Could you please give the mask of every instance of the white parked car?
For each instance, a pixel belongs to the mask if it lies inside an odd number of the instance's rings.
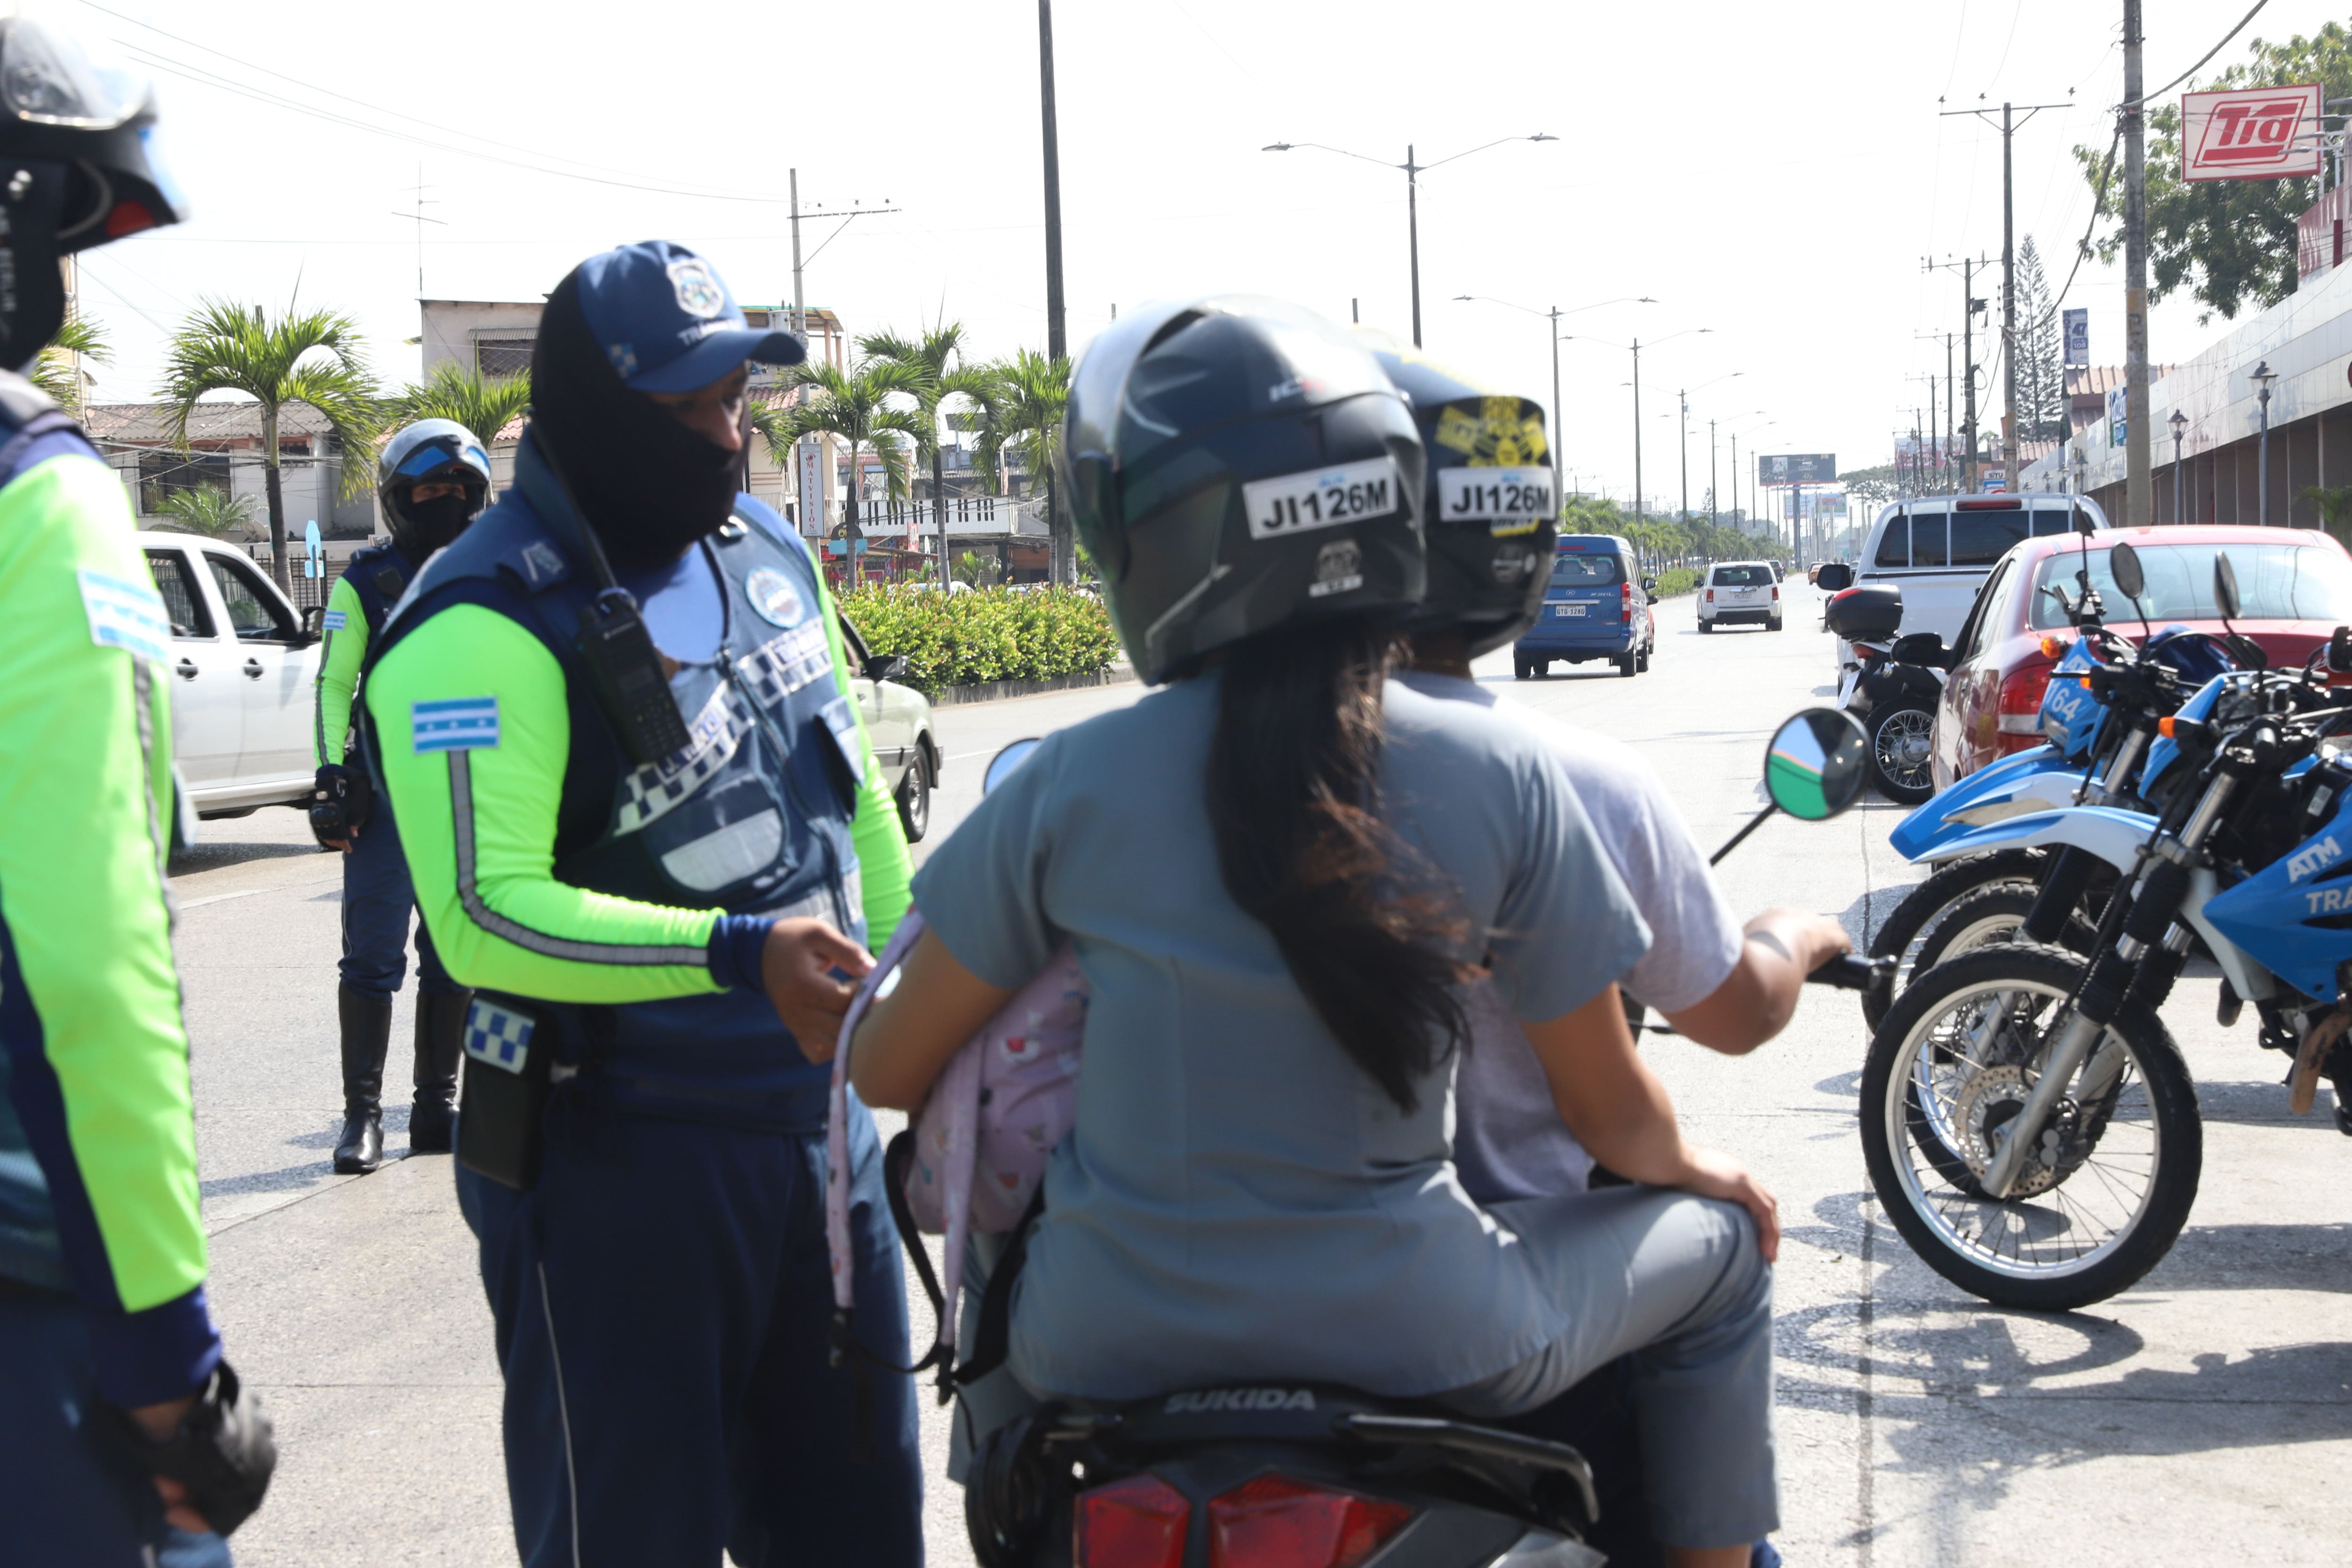
[[[1708,634],[1718,626],[1738,624],[1758,624],[1771,631],[1781,631],[1784,622],[1779,577],[1771,563],[1761,562],[1723,563],[1710,566],[1701,588],[1697,613],[1699,631]]]
[[[905,660],[898,656],[875,656],[856,626],[844,616],[842,622],[848,655],[862,672],[852,680],[853,691],[878,763],[891,787],[908,841],[919,842],[927,833],[931,793],[940,779],[942,760],[933,730],[931,707],[924,694],[889,678],[905,670]]]
[[[172,532],[142,531],[137,535],[173,627],[170,659],[174,761],[195,812],[202,817],[242,816],[265,805],[307,805],[314,782],[313,702],[320,652],[314,615],[299,616],[267,575],[241,551],[211,539]]]

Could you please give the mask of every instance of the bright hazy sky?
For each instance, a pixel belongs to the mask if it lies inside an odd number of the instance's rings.
[[[1655,342],[1643,355],[1645,489],[1667,508],[1679,498],[1674,391],[1692,391],[1691,504],[1705,504],[1707,417],[1716,419],[1749,452],[1834,452],[1844,468],[1880,462],[1946,365],[1940,333],[1958,329],[1959,281],[1920,260],[2000,251],[2000,136],[1938,107],[2058,102],[2016,136],[2017,235],[2036,237],[2058,288],[2089,211],[2070,148],[2106,142],[2121,81],[2120,0],[1813,0],[1620,5],[1228,0],[1060,0],[1055,10],[1070,341],[1077,350],[1119,307],[1206,290],[1259,290],[1409,331],[1403,174],[1323,152],[1261,153],[1278,139],[1428,163],[1497,138],[1547,132],[1559,142],[1506,143],[1423,176],[1420,208],[1424,347],[1475,377],[1550,402],[1545,322],[1462,293],[1565,309],[1648,294],[1570,317],[1561,353],[1564,460],[1582,489],[1630,492],[1633,453],[1627,340]],[[533,299],[596,248],[660,236],[704,249],[746,303],[790,301],[786,170],[797,166],[804,205],[901,207],[852,222],[807,268],[806,296],[859,331],[911,330],[945,310],[982,356],[1045,343],[1035,7],[1024,3],[614,5],[423,0],[346,10],[289,0],[67,0],[70,14],[149,58],[194,222],[89,253],[84,299],[119,347],[96,392],[106,402],[152,396],[165,331],[202,297],[336,306],[358,317],[389,380],[417,374],[417,225],[395,216],[426,184],[423,293],[431,298]],[[2148,87],[2186,69],[2243,11],[2238,0],[2147,0]],[[2091,262],[2064,302],[2090,308],[2094,363],[2121,363],[2120,272]],[[2242,58],[2248,37],[2284,37],[2347,14],[2344,0],[2275,0],[2205,74]],[[2180,296],[2155,311],[2158,363],[2189,354],[2212,336]],[[839,226],[815,221],[803,233],[812,252]]]

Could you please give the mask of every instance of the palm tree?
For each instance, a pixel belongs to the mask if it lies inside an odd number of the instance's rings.
[[[870,360],[847,372],[830,364],[803,363],[786,373],[793,384],[812,389],[816,395],[793,405],[763,405],[751,417],[778,463],[788,465],[794,443],[806,437],[828,433],[850,447],[852,484],[845,535],[853,558],[863,534],[864,470],[860,454],[870,447],[883,462],[887,497],[898,500],[908,494],[908,450],[893,435],[917,439],[923,434],[923,420],[913,411],[893,405],[891,398],[916,395],[923,373],[907,364]]]
[[[922,373],[922,383],[912,391],[923,429],[915,438],[915,458],[931,465],[935,519],[939,544],[940,585],[945,589],[952,578],[948,546],[943,447],[940,438],[940,409],[947,397],[962,395],[984,411],[994,381],[983,367],[950,366],[950,359],[960,360],[963,329],[961,323],[947,323],[925,332],[919,341],[910,341],[887,332],[861,337],[858,349],[872,360],[912,366]]]
[[[984,461],[992,471],[1006,448],[1021,460],[1034,482],[1043,478],[1053,554],[1053,578],[1057,584],[1070,580],[1072,552],[1067,521],[1055,501],[1054,469],[1060,445],[1069,391],[1072,363],[1024,349],[987,367],[985,393],[974,395],[982,415],[974,460]]]
[[[239,392],[260,404],[267,502],[274,577],[281,589],[291,590],[279,451],[280,417],[287,404],[306,404],[324,416],[342,448],[342,491],[348,497],[365,493],[372,482],[371,447],[383,421],[375,380],[366,363],[362,337],[350,316],[328,310],[289,310],[273,323],[261,307],[208,300],[190,314],[169,345],[162,395],[172,404],[171,435],[180,450],[187,451],[187,424],[199,399],[215,391]]]
[[[223,538],[249,521],[250,497],[233,497],[228,491],[213,485],[202,484],[170,490],[162,500],[161,514],[169,521],[161,525],[168,531],[189,532],[215,538]]]
[[[111,360],[111,350],[103,329],[88,318],[70,314],[38,356],[28,379],[78,420],[84,416],[83,384],[87,378],[75,356],[105,363]]]
[[[529,407],[530,390],[528,372],[510,377],[486,377],[470,366],[449,361],[438,366],[424,384],[410,385],[395,401],[397,424],[404,424],[428,418],[446,418],[465,426],[488,448],[501,430]]]

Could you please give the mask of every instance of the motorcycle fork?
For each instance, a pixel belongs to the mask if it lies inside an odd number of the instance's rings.
[[[2126,786],[2147,741],[2149,731],[2144,725],[2136,723],[2125,734],[2103,774],[2087,778],[2078,799],[2081,803],[2097,805],[2111,805],[2126,794]]]
[[[2105,1038],[2137,977],[2142,958],[2171,940],[2177,914],[2189,889],[2189,862],[2216,825],[2236,782],[2231,773],[2217,773],[2179,834],[2159,839],[2143,857],[2140,882],[2127,901],[2119,895],[2102,921],[2097,956],[2070,1001],[2074,1011],[2049,1053],[2027,1103],[2002,1131],[2001,1145],[1981,1182],[1987,1194],[2005,1201],[2021,1174],[2028,1152],[2037,1146],[2057,1105],[2104,1041],[2097,1083],[2086,1073],[2079,1104],[2092,1103],[2114,1086],[2125,1067],[2122,1042]],[[2115,938],[2110,928],[2121,924],[2122,935]]]

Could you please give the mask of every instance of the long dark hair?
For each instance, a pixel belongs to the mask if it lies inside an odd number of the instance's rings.
[[[1378,815],[1377,779],[1382,736],[1381,687],[1402,646],[1394,629],[1354,619],[1312,624],[1250,638],[1222,662],[1221,706],[1208,760],[1206,801],[1224,887],[1244,910],[1268,926],[1297,984],[1352,1059],[1407,1113],[1417,1106],[1416,1085],[1468,1032],[1456,987],[1470,973],[1446,951],[1465,930],[1453,896]]]

